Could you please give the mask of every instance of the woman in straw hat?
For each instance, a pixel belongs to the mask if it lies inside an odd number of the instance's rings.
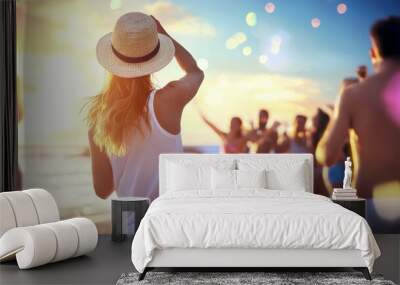
[[[149,197],[153,201],[158,195],[158,157],[160,153],[178,153],[183,151],[180,131],[181,117],[184,107],[196,94],[202,82],[204,75],[189,52],[178,43],[169,35],[155,18],[141,13],[128,13],[119,18],[112,33],[107,34],[100,39],[97,45],[97,58],[99,62],[110,74],[110,79],[105,89],[90,101],[87,119],[89,127],[89,137],[92,165],[93,184],[98,197],[106,198],[115,190],[120,197],[133,196]],[[151,74],[163,68],[175,57],[185,74],[180,80],[171,82],[161,89],[156,90],[153,86],[151,79]]]

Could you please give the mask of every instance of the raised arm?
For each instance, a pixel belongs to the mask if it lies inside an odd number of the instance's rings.
[[[227,137],[227,133],[226,133],[221,130],[210,121],[203,115],[201,115],[201,117],[206,124],[219,136],[223,139],[225,139]]]
[[[204,78],[204,74],[202,70],[198,67],[196,62],[192,55],[180,44],[167,33],[158,20],[153,17],[156,22],[158,32],[167,36],[171,39],[175,47],[175,58],[185,74],[182,78],[176,81],[172,81],[163,88],[162,91],[165,95],[171,97],[172,100],[176,101],[182,109],[196,94]]]
[[[335,109],[333,120],[330,121],[327,128],[316,149],[316,158],[319,163],[329,166],[335,163],[339,157],[351,126],[350,105],[351,107],[351,89],[345,89]]]

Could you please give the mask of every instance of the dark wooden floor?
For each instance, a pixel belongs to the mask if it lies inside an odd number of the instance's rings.
[[[99,236],[99,241],[96,250],[86,256],[83,256],[27,270],[19,270],[15,261],[0,264],[0,285],[19,284],[115,284],[122,273],[134,271],[130,256],[131,241],[129,240],[119,243],[112,242],[110,236]]]
[[[111,236],[100,236],[96,250],[88,255],[32,269],[26,270],[19,270],[16,262],[0,263],[0,285],[33,284],[115,284],[122,273],[135,271],[130,258],[131,239],[120,243],[111,242]],[[373,270],[377,273],[382,274],[388,279],[398,283],[400,279],[399,261],[400,255],[400,235],[374,235],[382,252],[382,256],[377,260]],[[350,269],[331,268],[322,270],[321,271],[346,271]],[[315,268],[313,269],[305,269],[305,271],[319,271],[319,269]],[[290,269],[289,271],[302,271],[304,269],[299,268],[297,269]],[[180,269],[180,271],[190,271],[194,269]],[[276,271],[280,271],[276,268],[271,270]]]

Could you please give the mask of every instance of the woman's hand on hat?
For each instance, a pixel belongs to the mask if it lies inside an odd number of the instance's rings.
[[[158,33],[166,35],[168,35],[166,31],[158,20],[153,16],[151,16],[154,20],[156,23]]]

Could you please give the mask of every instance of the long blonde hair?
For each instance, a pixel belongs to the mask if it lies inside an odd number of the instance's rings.
[[[125,154],[127,149],[125,141],[126,137],[137,129],[141,135],[145,135],[145,129],[143,128],[142,119],[145,123],[146,129],[150,130],[150,124],[148,116],[147,102],[149,94],[153,88],[150,75],[136,78],[124,78],[113,75],[109,76],[108,83],[102,92],[98,95],[91,98],[87,105],[88,109],[86,120],[89,128],[92,131],[95,144],[103,151],[109,154],[120,156]]]

